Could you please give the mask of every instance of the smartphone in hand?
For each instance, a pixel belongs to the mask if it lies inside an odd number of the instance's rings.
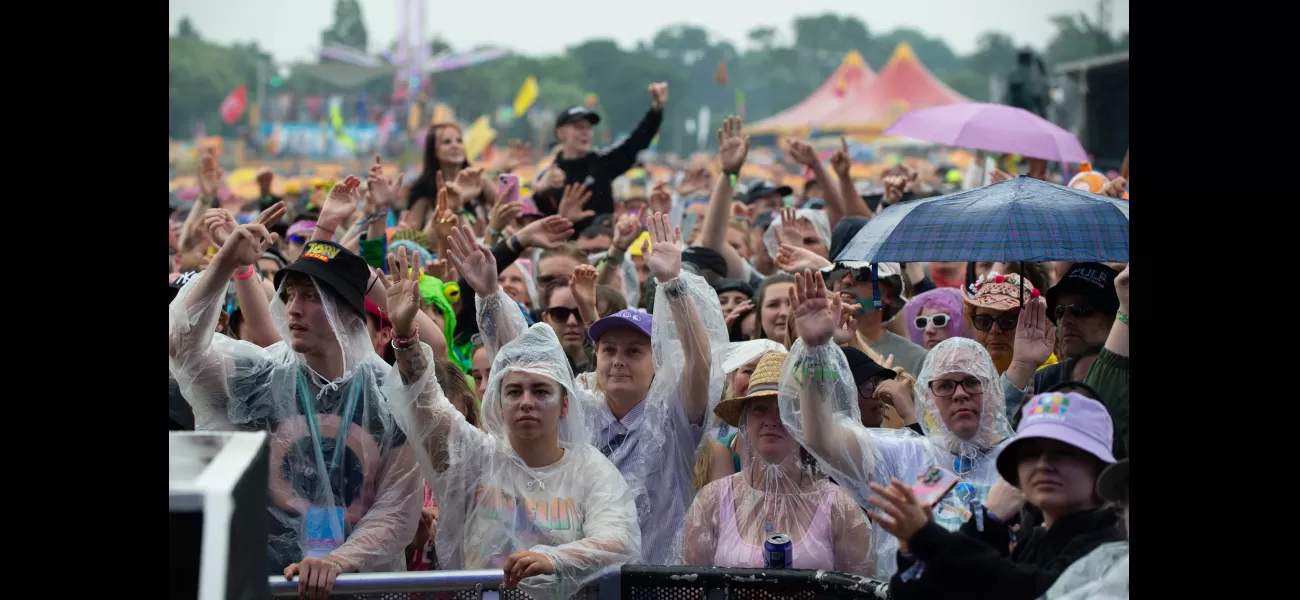
[[[937,466],[932,466],[925,472],[918,476],[918,482],[911,487],[918,502],[932,507],[938,504],[943,497],[954,487],[959,483],[959,479],[954,473]]]
[[[498,175],[497,179],[498,185],[497,196],[498,202],[519,202],[520,200],[518,175],[506,173]]]

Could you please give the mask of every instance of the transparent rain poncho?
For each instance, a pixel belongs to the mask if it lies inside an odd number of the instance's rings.
[[[519,588],[536,598],[567,598],[602,574],[639,558],[641,537],[631,493],[615,467],[598,450],[586,443],[585,407],[574,395],[572,378],[563,349],[549,325],[536,324],[501,348],[489,341],[487,346],[492,368],[483,405],[484,430],[472,427],[445,397],[431,368],[409,385],[391,382],[388,394],[404,430],[412,437],[419,460],[439,505],[439,525],[435,540],[441,570],[501,568],[511,554],[526,550],[546,555],[555,567],[555,574],[523,578]],[[528,467],[509,439],[509,428],[503,416],[509,401],[502,393],[502,381],[512,371],[539,375],[557,383],[568,400],[567,414],[559,418],[558,437],[563,453],[558,461],[543,467]],[[500,294],[509,314],[520,315],[512,300]],[[428,360],[432,350],[422,345]],[[562,402],[559,394],[547,402]]]
[[[582,402],[587,421],[586,441],[596,447],[609,450],[609,456],[633,493],[642,534],[642,564],[673,565],[680,561],[681,521],[695,494],[694,465],[698,451],[704,442],[704,426],[723,389],[722,363],[729,341],[717,295],[702,277],[683,271],[677,279],[657,285],[651,347],[656,374],[646,397],[636,409],[641,416],[632,418],[626,434],[612,434],[616,422],[597,383],[596,372],[583,373],[575,379],[575,396]],[[479,298],[479,322],[485,343],[499,345],[512,339],[516,332],[522,331],[522,316],[516,311],[502,311],[503,292],[494,297]],[[702,337],[690,346],[684,345],[682,335],[694,335],[695,328],[677,325],[670,302],[682,302],[681,306],[693,306]],[[685,374],[689,364],[701,364],[705,360],[710,366],[707,389],[692,389]],[[682,397],[691,393],[705,405],[704,413],[696,418],[687,416]],[[707,348],[710,356],[686,356],[687,347]],[[670,301],[667,296],[669,288],[680,294],[680,299]]]
[[[276,573],[307,556],[334,555],[362,571],[405,571],[403,549],[414,536],[423,498],[423,481],[411,448],[382,399],[384,381],[399,379],[397,371],[374,352],[363,317],[341,310],[333,296],[316,286],[322,314],[342,354],[343,376],[330,382],[307,366],[304,357],[282,341],[265,348],[213,333],[225,296],[185,306],[204,274],[184,285],[169,307],[169,343],[173,349],[169,363],[184,396],[193,408],[198,430],[266,431],[270,434],[269,527],[268,557],[271,571]],[[281,340],[291,340],[285,304],[278,293],[270,306],[273,322]],[[330,474],[330,485],[323,485],[322,473]],[[337,443],[344,432],[346,443]]]
[[[1125,540],[1103,544],[1069,566],[1057,579],[1050,589],[1039,600],[1127,600],[1129,596],[1129,542]]]
[[[769,402],[764,407],[750,400],[741,416],[739,434],[749,442],[738,446],[747,455],[741,472],[710,483],[701,489],[686,517],[684,526],[683,565],[742,568],[764,568],[763,542],[771,535],[781,533],[790,536],[793,568],[831,570],[866,576],[875,573],[871,526],[851,496],[824,476],[811,461],[805,462],[799,446],[792,444],[789,450],[777,456],[765,456],[755,449],[761,430],[784,427],[765,422],[763,411],[771,411],[771,420],[778,418],[776,404]],[[750,422],[757,423],[758,432],[750,429]],[[750,420],[750,411],[758,411],[759,415]]]
[[[782,420],[798,441],[818,459],[822,467],[866,509],[876,510],[866,499],[873,494],[867,486],[868,481],[884,485],[894,477],[910,485],[930,466],[936,465],[956,473],[962,481],[933,509],[936,522],[949,530],[956,530],[971,514],[971,502],[984,502],[989,490],[999,477],[994,460],[997,450],[1013,436],[1006,418],[998,375],[986,350],[976,341],[966,338],[949,338],[929,351],[913,390],[915,409],[924,437],[907,428],[895,429],[867,428],[861,425],[855,386],[843,351],[829,343],[809,349],[800,339],[792,348],[782,377],[780,401]],[[961,372],[981,379],[983,400],[978,431],[970,440],[961,440],[947,428],[928,386],[933,378]],[[875,538],[878,578],[893,574],[898,541],[881,530]]]

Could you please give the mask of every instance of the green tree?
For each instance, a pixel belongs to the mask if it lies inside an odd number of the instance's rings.
[[[1011,38],[1007,35],[999,32],[990,31],[982,33],[978,40],[976,51],[964,59],[965,67],[975,73],[986,75],[997,75],[1002,76],[1015,68],[1018,49]],[[983,95],[987,96],[987,89]]]
[[[177,31],[178,29],[177,37],[186,38],[198,38],[201,36],[188,17],[182,17],[178,24]]]
[[[330,28],[321,33],[321,47],[338,44],[363,52],[367,52],[367,33],[361,8],[357,0],[336,0],[334,11],[334,21]]]
[[[1111,53],[1117,50],[1117,45],[1106,30],[1094,23],[1085,14],[1053,16],[1050,20],[1058,31],[1049,43],[1044,54],[1044,59],[1050,68],[1055,65]]]

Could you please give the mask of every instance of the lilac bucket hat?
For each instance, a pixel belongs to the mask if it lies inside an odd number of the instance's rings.
[[[1034,396],[1025,404],[1019,429],[1012,441],[1002,448],[996,459],[996,466],[1002,478],[1018,487],[1018,455],[1022,440],[1037,438],[1051,439],[1073,446],[1087,452],[1108,465],[1117,462],[1112,453],[1113,439],[1113,423],[1108,411],[1100,402],[1077,393],[1047,393]]]
[[[645,334],[647,336],[651,336],[653,319],[651,314],[632,309],[626,309],[597,320],[588,328],[588,335],[594,343],[608,330],[617,327],[631,328]]]

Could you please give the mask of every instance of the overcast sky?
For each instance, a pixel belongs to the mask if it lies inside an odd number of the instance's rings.
[[[712,33],[744,48],[748,31],[761,26],[777,26],[784,42],[793,37],[790,25],[793,17],[831,12],[859,17],[873,33],[906,26],[943,39],[957,54],[971,53],[981,32],[994,29],[1010,34],[1017,44],[1029,44],[1042,49],[1055,31],[1047,19],[1055,14],[1083,12],[1096,19],[1098,0],[765,0],[476,0],[452,2],[426,0],[426,37],[443,37],[457,50],[480,44],[506,47],[530,55],[559,53],[567,46],[593,37],[613,38],[626,49],[639,40],[649,40],[661,27],[682,22],[704,27]],[[188,16],[203,37],[223,43],[254,40],[278,60],[307,60],[319,46],[319,33],[332,24],[334,0],[169,0],[169,33],[175,33],[180,19]],[[372,54],[396,39],[401,0],[360,0]],[[1113,33],[1129,30],[1129,0],[1112,0],[1110,26]]]

